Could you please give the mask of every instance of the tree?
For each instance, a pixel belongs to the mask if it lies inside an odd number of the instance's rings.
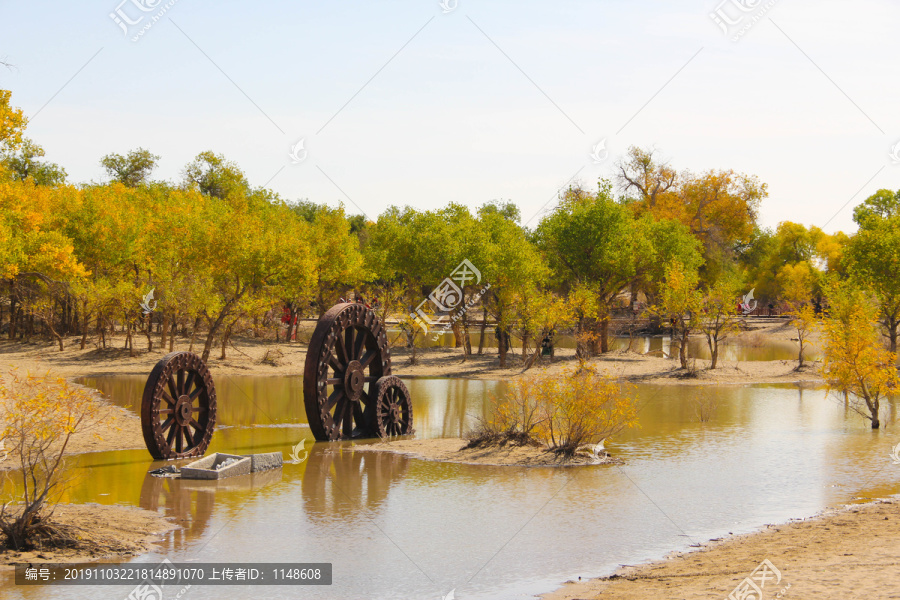
[[[15,151],[23,141],[23,134],[28,121],[21,109],[10,106],[11,92],[7,90],[0,89],[0,151],[5,152]]]
[[[160,157],[143,148],[138,148],[128,152],[125,156],[115,153],[108,154],[101,159],[100,163],[112,180],[133,188],[149,183],[149,177],[155,168]]]
[[[671,321],[673,330],[673,338],[677,338],[679,343],[679,359],[681,368],[688,369],[688,351],[689,335],[699,324],[699,313],[703,304],[702,296],[697,288],[699,280],[698,272],[694,269],[687,269],[675,260],[666,269],[666,284],[663,288],[660,303],[654,310]]]
[[[642,149],[636,146],[630,146],[624,159],[617,164],[617,176],[618,182],[625,196],[640,205],[642,209],[650,212],[656,216],[659,203],[671,189],[673,192],[677,182],[677,172],[666,163],[658,163],[654,157],[654,151]]]
[[[725,340],[729,334],[737,330],[738,315],[736,309],[736,300],[738,296],[739,281],[733,277],[726,276],[720,278],[707,289],[701,304],[698,326],[705,336],[709,347],[711,359],[710,369],[715,369],[717,365],[719,344]]]
[[[890,352],[896,352],[900,327],[900,277],[897,276],[900,271],[900,211],[884,208],[889,202],[884,198],[883,190],[868,199],[861,210],[855,211],[855,217],[860,226],[859,231],[849,240],[847,251],[850,272],[855,280],[872,290],[877,298],[881,324],[890,341]],[[879,206],[885,209],[876,211],[873,206]]]
[[[824,337],[824,354],[822,364],[822,373],[829,389],[842,393],[848,401],[850,408],[871,421],[871,429],[878,429],[880,425],[879,415],[881,399],[900,390],[900,378],[897,373],[896,354],[885,349],[881,343],[880,334],[871,316],[873,311],[872,301],[860,290],[845,284],[833,285],[828,296],[831,308],[831,315],[823,321]]]
[[[896,193],[886,189],[881,189],[854,208],[854,221],[863,228],[871,219],[886,219],[900,215],[900,189]]]
[[[10,508],[13,502],[5,502],[0,509],[0,529],[6,538],[6,545],[19,551],[41,546],[41,541],[58,537],[58,532],[49,521],[52,511],[46,511],[46,506],[56,501],[60,494],[60,472],[67,445],[72,436],[89,430],[106,421],[108,412],[89,392],[72,386],[63,379],[46,376],[22,375],[14,371],[7,375],[0,389],[2,405],[0,412],[0,441],[18,464],[21,481],[21,507]]]
[[[620,292],[629,286],[638,275],[637,267],[641,258],[650,255],[652,248],[646,236],[636,224],[631,212],[611,198],[611,185],[607,182],[601,182],[597,194],[590,194],[579,188],[571,188],[562,195],[558,209],[541,220],[535,233],[536,244],[544,253],[558,285],[570,289],[575,285],[586,286],[597,296],[598,314],[585,316],[591,322],[583,322],[579,327],[594,327],[599,324],[600,352],[608,352],[608,321],[614,301]]]
[[[249,185],[243,173],[235,163],[226,159],[224,155],[216,154],[211,151],[203,151],[193,161],[185,166],[183,173],[183,180],[186,187],[199,190],[203,194],[223,199],[235,194],[249,193]]]
[[[811,333],[816,324],[816,318],[812,301],[815,278],[812,270],[806,262],[801,262],[794,265],[785,265],[779,275],[783,296],[788,306],[788,313],[791,318],[791,322],[798,332],[799,351],[798,356],[798,369],[802,369],[804,365],[804,351]]]

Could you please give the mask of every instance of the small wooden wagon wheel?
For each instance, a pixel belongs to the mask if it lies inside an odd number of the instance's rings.
[[[413,433],[412,420],[412,405],[410,395],[408,390],[398,376],[384,376],[376,384],[376,401],[370,415],[373,433],[382,438]]]
[[[212,379],[206,366],[200,357],[188,352],[169,353],[159,361],[151,372],[145,385],[142,399],[141,414],[142,429],[145,442],[152,456],[157,459],[176,459],[203,455],[208,447],[214,430],[216,419],[216,394]]]
[[[382,376],[390,374],[390,351],[383,325],[373,310],[360,303],[342,303],[331,308],[320,318],[314,331],[307,352],[304,375],[304,402],[310,428],[316,440],[325,441],[371,436],[370,421],[365,415],[372,410],[366,408],[375,401],[375,384]]]

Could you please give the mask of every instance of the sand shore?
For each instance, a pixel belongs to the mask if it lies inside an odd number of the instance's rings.
[[[786,598],[798,600],[900,599],[900,501],[893,499],[829,510],[815,517],[780,525],[768,525],[760,532],[713,541],[692,552],[673,554],[665,560],[641,566],[624,566],[611,577],[568,583],[554,592],[542,596],[543,600],[585,600],[599,598],[605,600],[640,600],[659,599],[698,600],[725,599],[766,559],[780,572],[771,571],[763,590],[765,599]],[[759,584],[760,571],[756,573],[754,583]]]

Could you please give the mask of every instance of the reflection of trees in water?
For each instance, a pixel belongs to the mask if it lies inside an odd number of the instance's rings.
[[[327,520],[359,517],[360,511],[376,509],[386,499],[391,486],[404,478],[408,469],[410,460],[407,456],[386,452],[355,450],[349,443],[329,442],[314,445],[310,451],[301,486],[304,509],[312,520]]]
[[[216,492],[247,492],[282,479],[282,469],[272,470],[219,480],[192,480],[146,475],[140,492],[140,507],[157,513],[162,507],[164,516],[171,519],[179,527],[166,538],[166,550],[171,551],[183,548],[186,542],[199,538],[205,531],[212,515]]]

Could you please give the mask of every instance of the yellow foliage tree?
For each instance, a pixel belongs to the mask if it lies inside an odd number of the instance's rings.
[[[843,394],[852,409],[871,421],[872,430],[880,427],[879,412],[881,399],[898,391],[900,384],[896,366],[896,354],[887,350],[882,343],[880,331],[871,316],[875,313],[874,304],[860,291],[851,289],[845,286],[833,286],[830,295],[831,315],[823,321],[824,339],[824,353],[821,370],[830,391],[836,391]]]
[[[6,499],[0,508],[0,529],[6,537],[8,547],[23,550],[41,546],[42,542],[56,537],[57,532],[49,521],[52,511],[45,508],[58,497],[62,460],[71,437],[77,433],[87,431],[104,422],[108,417],[107,409],[87,391],[70,385],[63,379],[49,376],[21,375],[14,371],[7,375],[0,388],[2,411],[0,418],[0,440],[12,459],[18,463],[21,488],[20,502]]]

